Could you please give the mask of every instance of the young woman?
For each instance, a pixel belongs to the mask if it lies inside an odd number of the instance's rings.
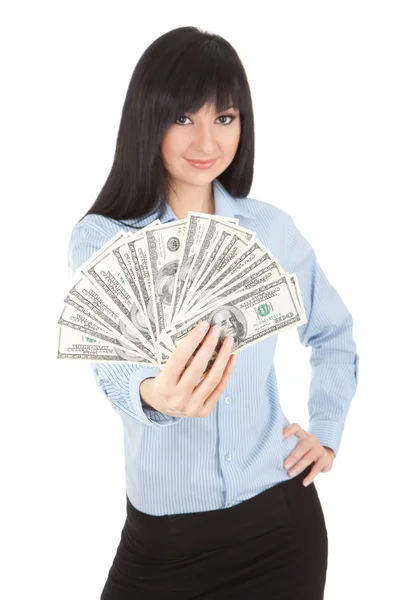
[[[322,271],[312,248],[288,214],[272,204],[248,197],[253,178],[254,132],[251,94],[243,65],[233,47],[222,37],[191,27],[174,29],[154,41],[141,57],[135,69],[124,102],[113,164],[106,182],[94,204],[72,230],[69,259],[72,273],[121,229],[138,231],[158,217],[163,223],[186,218],[189,210],[239,219],[239,224],[254,231],[287,272],[297,274],[308,322],[297,329],[301,344],[311,347],[312,377],[309,402],[310,422],[307,430],[285,418],[280,405],[273,359],[278,336],[272,336],[239,352],[234,368],[230,346],[222,343],[211,371],[201,377],[221,334],[195,327],[174,352],[162,369],[129,364],[92,363],[97,382],[123,421],[126,464],[127,515],[119,545],[101,596],[102,600],[276,599],[319,600],[323,598],[327,566],[328,540],[323,512],[314,482],[316,475],[330,470],[340,444],[346,415],[356,390],[358,358],[352,334],[353,320],[341,299]],[[212,161],[211,166],[201,168],[195,161]],[[192,361],[186,364],[200,345]]]

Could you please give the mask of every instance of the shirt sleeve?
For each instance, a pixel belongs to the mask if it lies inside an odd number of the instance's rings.
[[[91,362],[90,365],[95,374],[96,382],[110,402],[113,408],[117,411],[121,410],[139,422],[152,427],[158,427],[175,424],[181,421],[182,417],[173,417],[144,406],[139,390],[141,382],[147,378],[154,377],[160,372],[159,368],[150,366],[119,363],[113,364]],[[68,251],[68,265],[70,278],[74,277],[78,268],[89,259],[92,254],[97,251],[108,242],[109,236],[80,222],[74,228],[71,235]]]
[[[287,271],[297,275],[308,322],[296,329],[302,346],[311,346],[310,362],[312,370],[308,404],[309,414],[308,432],[316,436],[321,445],[330,447],[337,456],[341,441],[346,417],[357,388],[359,359],[353,337],[353,319],[338,293],[328,280],[319,264],[314,250],[296,226],[293,219],[289,217],[286,240],[287,257]]]

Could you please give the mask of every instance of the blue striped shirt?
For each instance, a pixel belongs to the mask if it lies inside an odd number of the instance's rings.
[[[172,417],[143,406],[139,392],[140,382],[161,372],[159,368],[128,364],[90,363],[98,384],[123,421],[126,483],[126,493],[132,504],[141,512],[157,515],[207,511],[233,506],[291,477],[282,464],[299,440],[294,434],[282,441],[282,429],[289,424],[280,404],[274,362],[277,334],[239,351],[232,376],[211,414],[204,418]],[[330,284],[318,263],[314,250],[298,229],[289,215],[274,205],[251,198],[233,198],[216,178],[213,184],[216,215],[239,218],[239,225],[255,231],[258,238],[278,260],[284,271],[297,274],[308,322],[296,329],[302,346],[311,346],[310,362],[312,370],[310,389],[308,432],[314,434],[321,444],[338,452],[350,403],[356,392],[359,356],[352,336],[353,322],[352,317],[334,287]],[[120,230],[136,231],[101,215],[87,215],[73,228],[69,246],[69,271],[72,278],[78,267]],[[140,228],[146,226],[157,217],[153,214],[146,217],[125,222]],[[160,220],[164,223],[178,219],[168,204]]]

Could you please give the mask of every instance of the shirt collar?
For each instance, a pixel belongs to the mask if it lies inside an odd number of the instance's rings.
[[[215,204],[215,215],[219,216],[235,218],[238,217],[243,217],[251,219],[256,218],[256,216],[248,211],[233,198],[219,181],[216,178],[213,182],[213,192]],[[164,212],[160,218],[161,222],[164,223],[179,220],[168,203],[165,208]]]

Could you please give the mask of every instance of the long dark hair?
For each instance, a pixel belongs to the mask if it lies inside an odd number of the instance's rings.
[[[237,152],[229,167],[217,179],[233,197],[248,197],[252,183],[254,163],[254,121],[251,95],[246,73],[237,53],[230,43],[218,35],[202,31],[195,27],[181,27],[163,34],[150,45],[138,61],[131,78],[123,106],[113,163],[108,177],[96,200],[86,214],[99,214],[119,221],[139,218],[154,213],[155,218],[161,216],[168,200],[169,181],[168,172],[163,163],[160,147],[166,130],[185,112],[195,113],[205,104],[215,100],[217,112],[221,112],[231,104],[240,111],[241,131]]]

